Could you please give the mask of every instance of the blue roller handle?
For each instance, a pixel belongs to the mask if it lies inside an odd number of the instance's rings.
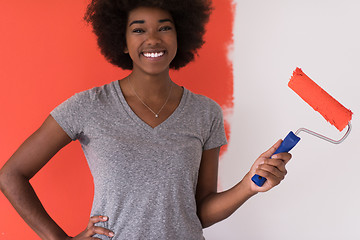
[[[291,130],[288,135],[285,137],[283,141],[279,147],[273,155],[278,154],[276,153],[289,152],[300,140],[301,139],[297,136],[296,136]],[[260,187],[263,186],[263,185],[267,179],[256,174],[252,177],[252,180],[256,185]]]

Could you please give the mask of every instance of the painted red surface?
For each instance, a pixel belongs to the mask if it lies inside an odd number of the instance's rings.
[[[316,111],[318,111],[328,122],[336,127],[341,132],[348,124],[351,119],[353,114],[350,110],[346,108],[334,98],[330,95],[318,85],[303,72],[300,68],[296,68],[288,84],[289,87],[295,92]]]
[[[0,121],[0,168],[26,138],[39,127],[51,110],[74,93],[122,78],[129,73],[109,64],[101,56],[90,28],[83,22],[82,17],[88,1],[57,0],[53,1],[44,0],[32,1],[19,0],[21,1],[0,1],[0,77],[1,81],[0,110],[1,114]],[[77,234],[86,226],[91,208],[93,189],[92,178],[79,144],[72,143],[57,154],[31,181],[44,206],[57,223],[69,234]],[[208,25],[208,31],[206,35],[206,43],[193,63],[178,72],[171,72],[174,81],[197,93],[206,95],[217,101],[225,110],[233,107],[233,81],[232,64],[227,60],[228,46],[232,43],[233,7],[231,0],[214,0],[215,9]],[[39,239],[18,215],[4,196],[0,193],[0,240]],[[227,134],[230,128],[226,122]]]

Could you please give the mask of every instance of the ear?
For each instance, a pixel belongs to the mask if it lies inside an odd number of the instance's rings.
[[[130,53],[129,52],[127,46],[125,46],[123,52],[126,54]]]

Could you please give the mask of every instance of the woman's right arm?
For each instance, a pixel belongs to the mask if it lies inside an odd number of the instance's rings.
[[[61,148],[71,142],[70,138],[58,124],[51,115],[44,121],[41,127],[30,136],[18,149],[5,164],[0,171],[0,189],[27,224],[43,239],[55,240],[62,239],[66,239],[68,236],[53,220],[47,213],[37,196],[29,181]]]
[[[43,239],[50,240],[64,240],[71,239],[54,221],[48,214],[42,205],[29,181],[59,150],[71,142],[71,139],[54,119],[51,115],[44,121],[41,127],[28,138],[9,159],[0,171],[0,189],[27,224]],[[95,223],[109,220],[104,216],[94,216],[91,217],[85,230],[72,239],[86,240],[93,239],[98,239],[92,237],[95,233],[112,237],[114,233],[107,229],[95,226]]]

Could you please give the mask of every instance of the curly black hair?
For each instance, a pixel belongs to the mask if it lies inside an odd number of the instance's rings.
[[[177,34],[178,48],[176,56],[170,64],[170,68],[177,69],[183,67],[193,60],[197,51],[204,43],[203,36],[205,32],[205,25],[208,21],[212,8],[212,4],[211,0],[92,0],[88,6],[84,17],[85,21],[93,25],[93,31],[97,37],[98,46],[100,47],[101,52],[110,63],[123,69],[133,69],[133,64],[129,54],[123,53],[126,46],[126,40],[125,35],[128,18],[128,13],[132,10],[138,7],[157,7],[169,11],[173,18]]]

